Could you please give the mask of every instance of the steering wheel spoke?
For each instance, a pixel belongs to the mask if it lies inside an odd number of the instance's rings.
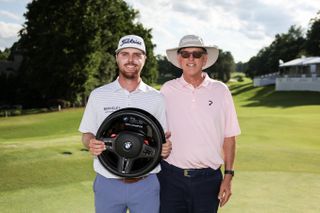
[[[102,138],[103,143],[104,142],[106,149],[107,150],[113,152],[114,152],[115,148],[115,142],[116,138],[111,138],[112,137],[108,138]]]
[[[130,173],[134,162],[134,159],[124,158],[125,157],[120,157],[118,163],[117,168],[119,172],[123,174],[127,174]]]

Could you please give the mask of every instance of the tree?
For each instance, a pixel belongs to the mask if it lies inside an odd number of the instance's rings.
[[[159,74],[158,83],[162,84],[167,81],[172,79],[180,77],[182,73],[182,70],[176,67],[170,62],[168,60],[166,56],[157,55],[157,58],[156,56],[158,66]]]
[[[0,49],[0,60],[7,60],[8,59],[11,52],[9,48],[4,49],[2,52]]]
[[[310,27],[309,30],[308,29],[306,38],[307,37],[305,46],[306,50],[307,53],[311,56],[320,56],[320,10],[317,14],[317,15],[315,18],[311,19],[310,24],[309,23]]]
[[[236,72],[239,72],[244,73],[247,68],[247,63],[244,63],[240,61],[241,62],[236,63]]]
[[[246,64],[246,67],[245,72],[246,76],[252,78],[252,80],[255,76],[259,75],[257,73],[258,64],[257,66],[258,57],[256,56],[253,57],[252,56]]]
[[[9,106],[15,103],[16,101],[17,85],[18,75],[17,71],[21,63],[22,59],[21,55],[17,47],[17,43],[14,43],[11,48],[6,48],[1,55],[0,64],[1,65],[1,60],[6,60],[2,63],[6,66],[0,66],[0,108],[2,106],[1,105],[5,105]]]
[[[291,26],[287,33],[279,34],[276,35],[274,41],[267,47],[262,48],[255,57],[249,60],[246,72],[247,76],[254,77],[254,76],[277,72],[279,65],[279,60],[288,61],[293,59],[299,57],[305,53],[304,48],[305,39],[303,33],[302,27]]]
[[[210,67],[205,70],[210,76],[216,79],[220,80],[224,82],[228,82],[229,81],[231,76],[231,72],[235,71],[235,63],[232,55],[229,51],[225,52],[223,50],[219,49],[219,55],[218,59],[214,65]]]
[[[138,12],[129,7],[123,0],[72,0],[68,1],[58,0],[38,0],[30,2],[27,6],[26,21],[23,28],[20,33],[19,47],[23,52],[24,60],[19,73],[20,79],[20,97],[28,106],[47,106],[61,101],[66,105],[79,102],[86,97],[93,88],[111,81],[117,74],[117,70],[114,58],[115,51],[120,37],[126,34],[132,34],[136,33],[144,38],[148,49],[148,60],[146,64],[147,69],[143,74],[144,79],[148,82],[156,80],[156,66],[153,54],[153,46],[151,40],[151,30],[143,28],[141,24],[134,22]]]

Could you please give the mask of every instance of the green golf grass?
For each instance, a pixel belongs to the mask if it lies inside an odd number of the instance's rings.
[[[319,202],[320,198],[320,93],[314,92],[275,92],[273,86],[254,88],[248,79],[240,83],[233,83],[229,85],[233,94],[241,127],[242,133],[237,140],[237,156],[235,166],[236,172],[233,183],[233,194],[229,202],[219,211],[223,213],[250,212],[283,213],[320,212]],[[94,174],[92,167],[92,157],[82,146],[81,137],[77,130],[84,109],[71,109],[57,112],[39,114],[5,118],[0,118],[0,213],[41,212],[94,212],[92,185]]]

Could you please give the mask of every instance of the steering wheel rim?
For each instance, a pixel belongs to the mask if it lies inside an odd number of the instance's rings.
[[[101,164],[110,172],[118,176],[131,178],[145,175],[155,168],[158,164],[161,158],[162,145],[165,141],[165,135],[161,125],[155,117],[146,111],[138,108],[123,108],[112,113],[103,121],[98,130],[95,138],[104,142],[107,148],[98,157]]]

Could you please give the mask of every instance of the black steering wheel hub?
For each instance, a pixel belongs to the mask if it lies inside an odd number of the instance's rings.
[[[125,131],[120,133],[119,134],[115,141],[115,150],[118,154],[120,156],[126,158],[134,158],[138,157],[141,151],[143,144],[144,137],[143,136],[131,131],[129,132]]]

